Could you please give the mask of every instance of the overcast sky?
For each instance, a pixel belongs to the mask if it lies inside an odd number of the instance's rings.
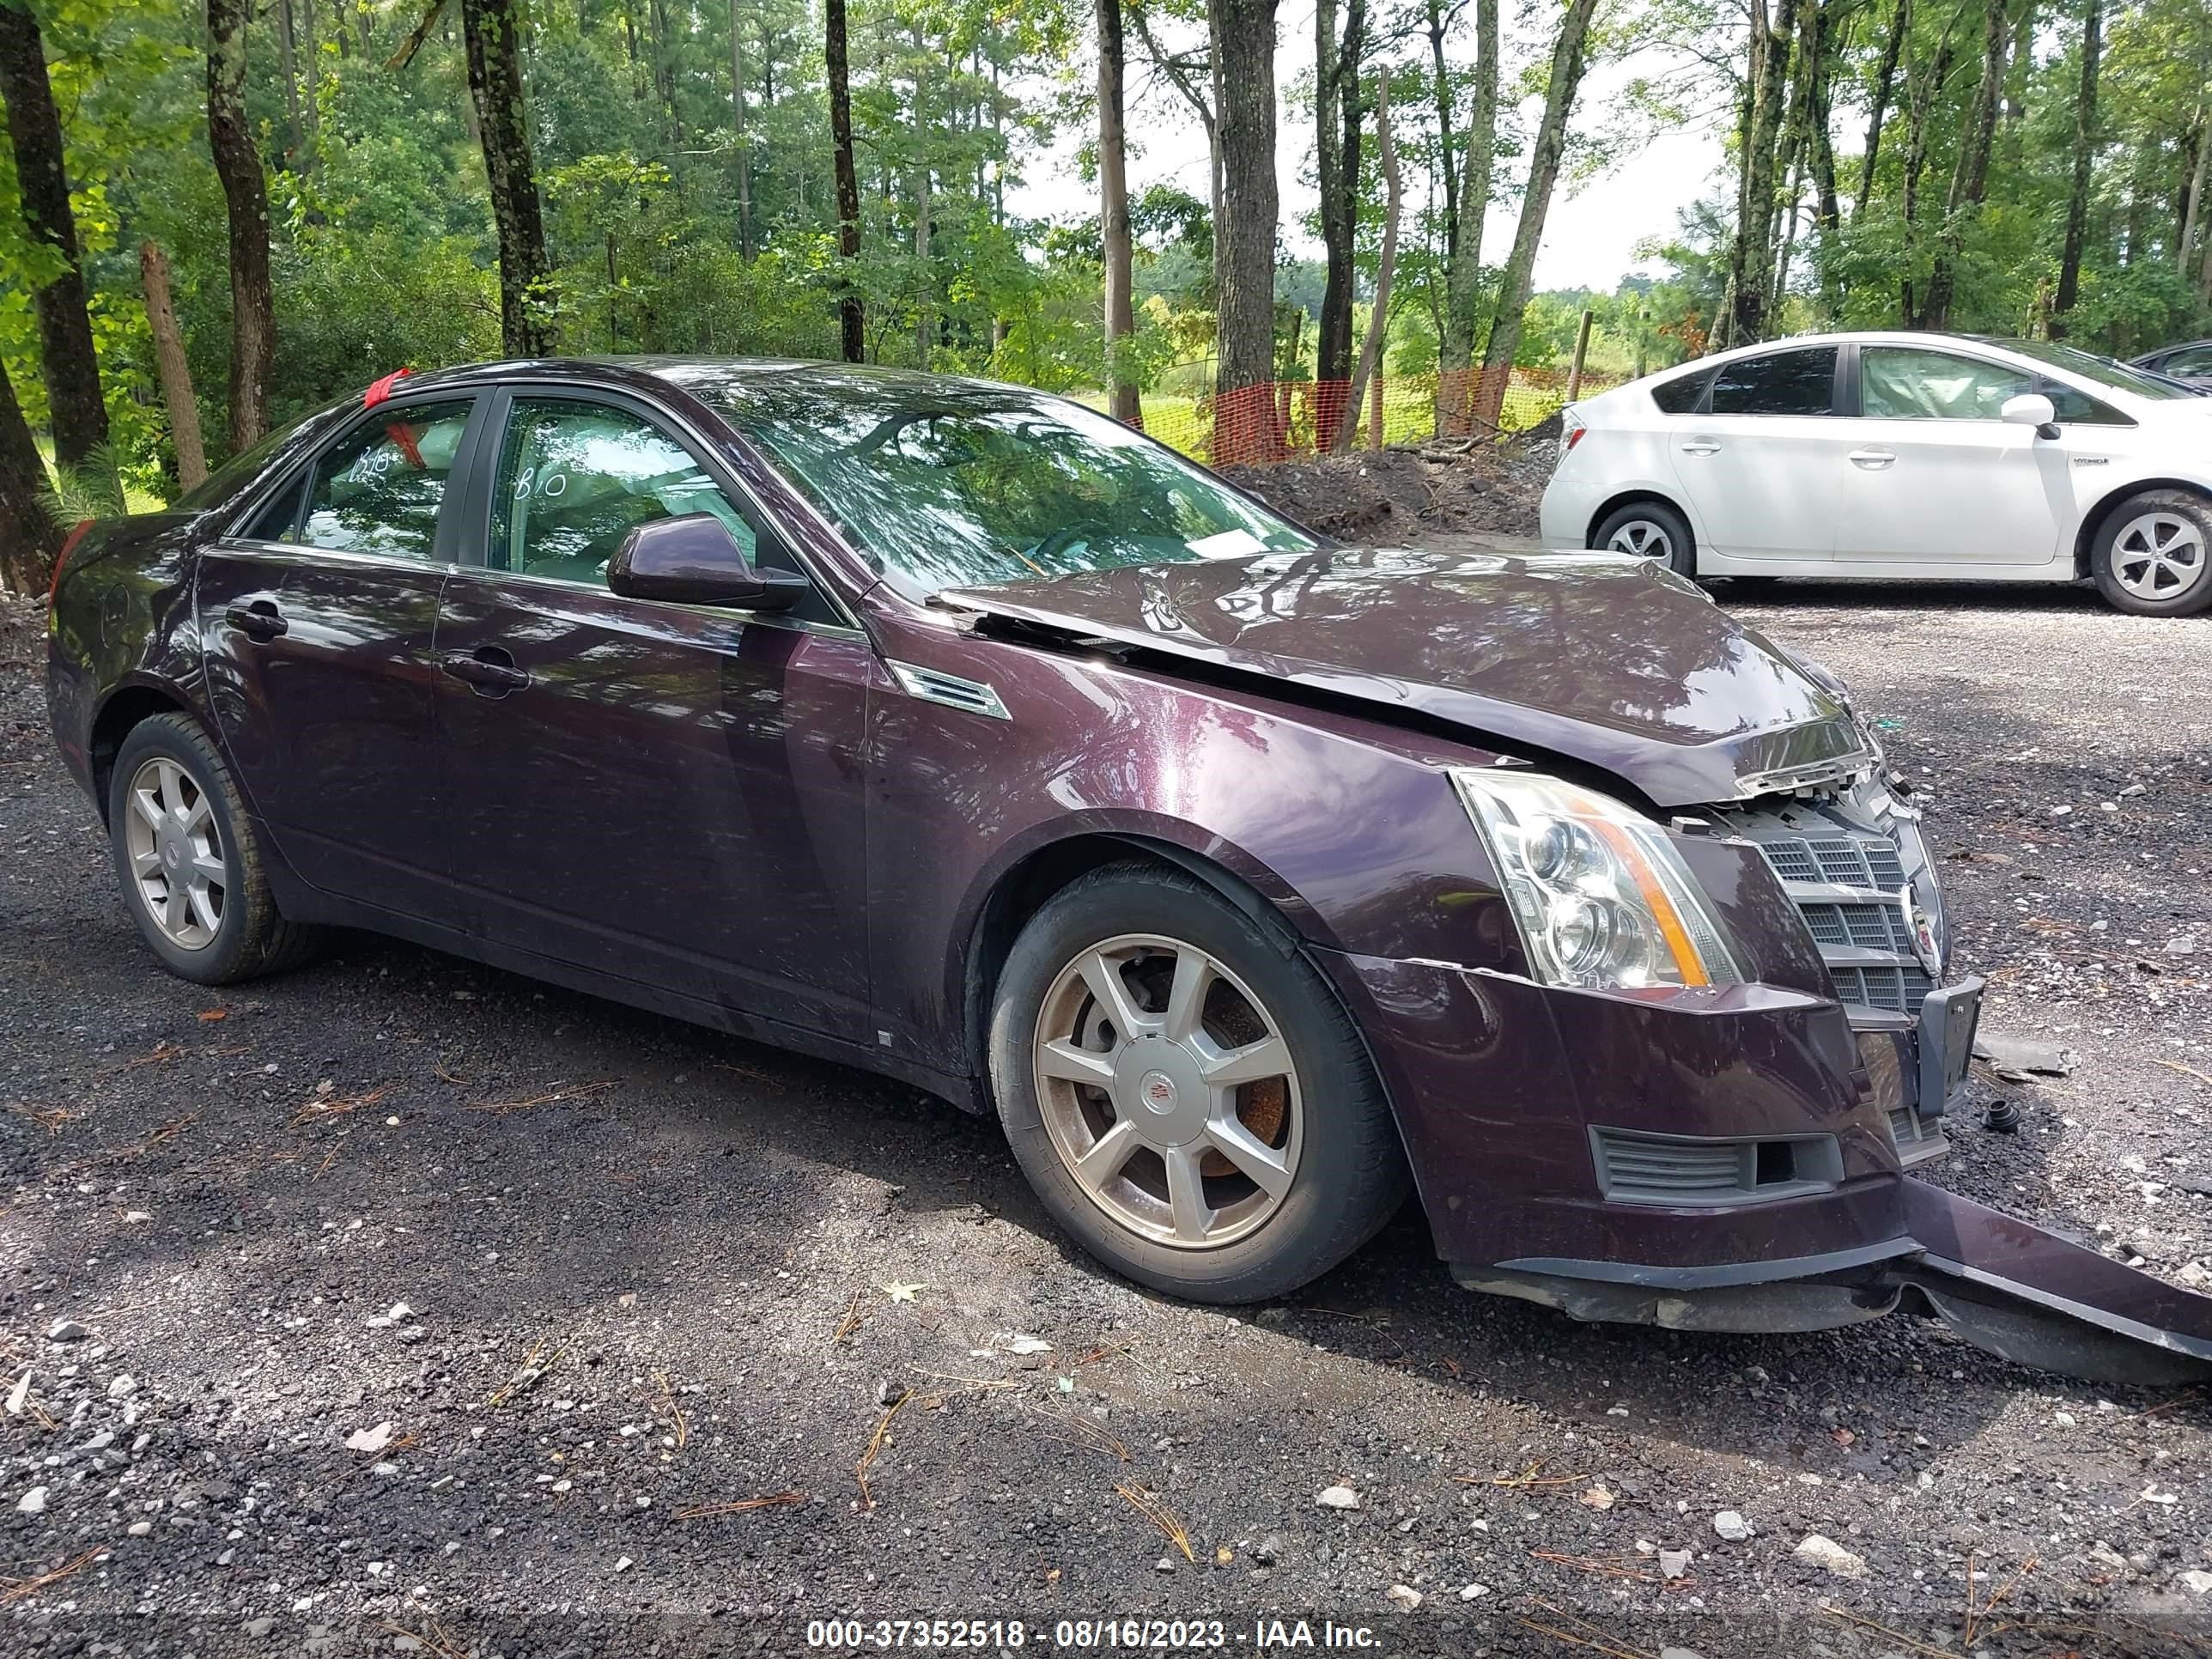
[[[1554,195],[1534,276],[1538,289],[1583,287],[1610,292],[1625,275],[1650,267],[1633,256],[1638,243],[1674,234],[1679,210],[1711,189],[1724,156],[1720,131],[1676,130],[1641,143],[1605,173]],[[1207,155],[1202,127],[1170,86],[1141,63],[1139,43],[1130,39],[1130,187],[1133,197],[1154,183],[1173,182],[1203,201],[1207,195]],[[1085,134],[1069,131],[1051,151],[1026,157],[1024,185],[1009,194],[1009,208],[1025,216],[1071,219],[1097,210],[1095,188],[1084,183],[1074,160]],[[1277,152],[1284,238],[1303,257],[1320,258],[1319,240],[1305,235],[1303,220],[1313,209],[1313,129],[1309,111],[1285,95]],[[1599,131],[1636,68],[1626,63],[1601,66],[1586,78],[1578,107],[1577,128]],[[1311,9],[1285,7],[1277,70],[1285,86],[1310,57]],[[1501,262],[1513,237],[1517,201],[1492,213],[1484,234],[1486,262]],[[1524,112],[1524,126],[1532,131],[1541,110],[1534,105]],[[1657,73],[1662,65],[1646,62],[1643,72]]]

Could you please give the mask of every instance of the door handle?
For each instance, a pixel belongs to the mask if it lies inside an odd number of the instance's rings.
[[[1718,452],[1722,447],[1720,441],[1711,437],[1695,437],[1686,440],[1681,446],[1682,453],[1693,455],[1709,455]]]
[[[500,647],[483,647],[474,653],[450,653],[441,658],[440,667],[446,675],[470,684],[478,694],[496,698],[532,684],[532,674],[514,665],[510,655]]]
[[[1869,470],[1880,470],[1891,465],[1896,459],[1895,452],[1874,447],[1850,451],[1848,459],[1855,464]]]
[[[266,641],[286,634],[289,624],[271,601],[258,600],[248,605],[234,605],[228,607],[224,613],[225,621],[233,628],[257,641]]]

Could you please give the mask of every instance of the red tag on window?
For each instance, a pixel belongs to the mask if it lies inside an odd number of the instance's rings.
[[[372,383],[363,394],[363,408],[372,408],[391,398],[398,381],[411,372],[403,368]]]

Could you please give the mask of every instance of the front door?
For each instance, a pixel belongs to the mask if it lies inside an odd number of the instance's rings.
[[[362,417],[301,467],[236,535],[207,548],[199,562],[196,598],[210,700],[227,753],[280,856],[311,886],[417,918],[442,916],[451,906],[442,852],[442,811],[434,793],[432,639],[450,557],[447,484],[468,433],[474,400],[465,396],[387,404]]]
[[[1840,423],[1832,415],[1838,349],[1823,346],[1781,349],[1725,362],[1714,374],[1705,410],[1665,423],[1675,471],[1698,518],[1703,546],[1724,557],[1778,561],[1825,558],[1831,550],[1838,481],[1833,470]]]
[[[723,518],[757,562],[797,568],[748,499],[646,407],[599,394],[558,395],[534,388],[510,403],[473,560],[447,583],[435,640],[439,759],[452,809],[451,868],[473,921],[492,942],[832,1036],[866,1041],[867,1002],[861,752],[874,654],[820,593],[793,612],[774,616],[622,598],[605,586],[606,566],[630,528],[656,518],[706,511]]]
[[[2043,565],[2059,556],[2059,527],[2075,520],[2067,440],[2039,438],[2033,428],[1999,418],[2006,400],[2039,389],[2036,377],[2020,368],[1951,351],[1914,346],[1868,344],[1860,349],[1859,414],[1838,422],[1850,435],[1837,471],[1841,483],[1836,554],[1851,562]]]

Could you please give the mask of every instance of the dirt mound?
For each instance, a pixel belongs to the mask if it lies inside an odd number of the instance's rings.
[[[1538,532],[1538,504],[1552,467],[1552,446],[1529,434],[1481,445],[1457,440],[1340,456],[1289,460],[1262,467],[1235,466],[1220,469],[1224,476],[1294,520],[1328,535],[1373,540],[1428,531],[1482,530],[1533,536]]]

